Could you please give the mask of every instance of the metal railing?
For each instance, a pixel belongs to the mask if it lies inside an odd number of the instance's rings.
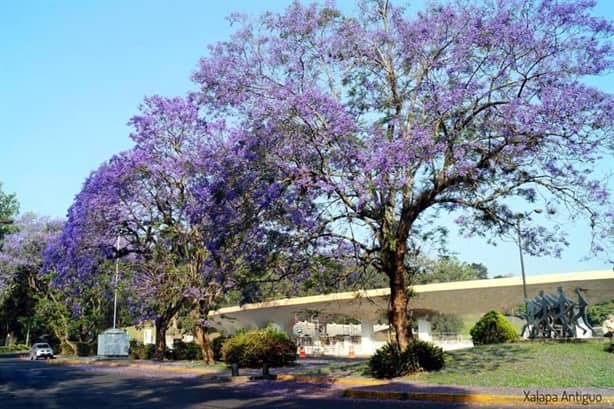
[[[432,333],[431,337],[434,342],[464,342],[471,341],[471,337],[469,336],[451,332],[445,332],[441,333],[437,331],[436,333]]]

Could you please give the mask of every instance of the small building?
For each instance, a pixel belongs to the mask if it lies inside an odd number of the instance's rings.
[[[152,321],[146,321],[138,326],[132,326],[125,328],[125,329],[128,334],[130,339],[142,344],[147,345],[156,343],[156,332],[155,323]],[[193,342],[195,337],[191,334],[187,334],[178,327],[177,320],[173,319],[166,333],[166,344],[169,349],[173,349],[174,341],[179,340],[186,342]]]

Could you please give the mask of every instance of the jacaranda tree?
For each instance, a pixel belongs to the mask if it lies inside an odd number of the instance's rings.
[[[245,293],[261,284],[275,282],[290,276],[296,279],[307,274],[312,265],[317,263],[311,257],[315,209],[308,192],[299,192],[278,177],[263,160],[264,150],[250,135],[238,130],[230,130],[212,149],[200,153],[203,173],[194,179],[193,190],[195,199],[190,211],[192,221],[198,220],[200,237],[207,252],[200,272],[208,286],[193,289],[194,293],[200,295],[197,299],[199,322],[196,335],[204,340],[206,320],[210,310],[221,296],[233,289]]]
[[[170,321],[180,309],[187,305],[193,309],[197,337],[202,347],[205,360],[212,360],[212,354],[206,336],[208,314],[218,298],[226,292],[253,281],[274,279],[298,270],[300,257],[309,247],[306,240],[314,235],[300,232],[314,225],[305,223],[314,207],[290,186],[276,181],[276,177],[260,160],[263,148],[250,141],[247,133],[218,122],[205,122],[191,99],[151,97],[145,100],[140,113],[132,119],[134,148],[115,156],[91,175],[70,210],[64,236],[70,268],[62,271],[90,277],[100,271],[99,266],[86,261],[121,256],[129,263],[134,305],[142,318],[155,320],[158,359],[164,356],[166,330]],[[115,249],[116,237],[120,237],[120,250]]]
[[[187,212],[192,200],[190,189],[191,178],[198,172],[194,165],[194,159],[205,131],[194,107],[180,98],[170,99],[153,97],[146,100],[141,115],[130,120],[136,131],[131,136],[136,143],[135,147],[114,157],[102,165],[89,177],[70,210],[64,236],[68,250],[66,259],[71,268],[62,270],[64,276],[76,273],[87,278],[101,274],[99,262],[89,263],[83,259],[93,260],[123,258],[124,282],[129,282],[131,308],[140,318],[154,321],[156,330],[156,357],[163,360],[166,344],[166,332],[172,318],[189,300],[190,288],[201,286],[200,272],[204,248],[195,225],[191,223]]]
[[[345,239],[361,262],[373,265],[388,276],[391,290],[389,319],[396,332],[396,341],[404,351],[411,336],[407,313],[408,289],[414,273],[411,258],[417,256],[419,243],[438,217],[452,217],[469,234],[497,236],[510,233],[522,216],[526,250],[533,254],[557,254],[566,243],[562,230],[549,224],[541,225],[523,211],[528,206],[545,208],[548,214],[585,216],[599,239],[600,226],[611,224],[614,216],[607,186],[594,175],[603,154],[612,154],[613,97],[586,84],[582,78],[607,73],[612,67],[612,23],[590,15],[594,1],[509,0],[432,4],[414,17],[384,0],[363,2],[357,16],[346,16],[330,4],[304,6],[296,1],[282,14],[268,13],[254,20],[237,14],[231,20],[240,26],[229,40],[212,45],[193,77],[199,88],[197,100],[207,118],[223,118],[250,133],[266,151],[267,161],[283,180],[291,181],[295,188],[319,194],[320,221],[331,227],[328,234]]]

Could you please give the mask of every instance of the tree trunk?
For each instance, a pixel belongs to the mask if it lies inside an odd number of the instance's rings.
[[[200,345],[204,362],[207,364],[214,364],[214,356],[212,347],[207,335],[207,328],[197,324],[196,331],[196,335],[197,343]]]
[[[196,335],[196,339],[201,348],[203,360],[206,364],[214,364],[214,356],[212,347],[207,336],[207,329],[208,323],[207,319],[209,312],[209,301],[205,299],[206,300],[200,300],[195,304],[193,312],[193,317],[195,321]]]
[[[401,351],[407,350],[411,335],[410,323],[408,317],[408,305],[409,299],[407,293],[407,286],[403,271],[395,271],[391,271],[389,276],[390,280],[390,287],[391,291],[390,300],[389,321],[395,331],[395,340]]]
[[[168,320],[160,317],[155,320],[155,326],[156,332],[155,341],[156,349],[154,359],[160,361],[164,360],[166,349],[166,335],[168,324]]]
[[[76,355],[77,353],[77,347],[76,343],[72,342],[67,338],[63,338],[65,339],[61,339],[61,351],[63,355]]]
[[[384,271],[389,278],[390,290],[389,322],[395,330],[395,340],[401,351],[405,351],[409,345],[412,337],[411,324],[408,312],[408,301],[409,303],[407,273],[404,261],[407,250],[405,243],[407,238],[401,240],[397,239],[396,243],[387,247],[391,250],[386,251],[384,255]]]
[[[77,355],[77,344],[69,340],[69,334],[68,329],[64,325],[61,329],[54,325],[52,325],[51,330],[60,341],[60,347],[62,355]]]

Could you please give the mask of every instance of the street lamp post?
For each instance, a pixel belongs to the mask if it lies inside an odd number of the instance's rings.
[[[525,270],[523,253],[522,246],[521,220],[525,215],[520,213],[516,218],[516,224],[515,224],[517,236],[517,242],[519,253],[521,272],[522,277],[523,289],[524,302],[526,311],[524,312],[528,313],[528,309],[527,305],[528,299]],[[542,212],[542,209],[534,209],[533,212],[538,214]]]
[[[113,316],[113,328],[109,329],[98,335],[98,356],[111,357],[127,357],[129,354],[129,344],[128,335],[125,330],[117,329],[117,305],[118,293],[119,275],[120,237],[118,234],[116,244],[115,282],[114,285]]]
[[[527,304],[528,296],[527,294],[526,279],[524,261],[522,247],[522,241],[520,223],[520,216],[516,220],[517,242],[519,251],[520,263],[522,279],[525,308],[527,308]]]
[[[113,329],[117,328],[116,327],[117,309],[117,294],[118,290],[119,270],[119,252],[120,238],[118,235],[116,245],[117,254],[116,252],[116,261],[114,291],[114,298],[113,321]]]

